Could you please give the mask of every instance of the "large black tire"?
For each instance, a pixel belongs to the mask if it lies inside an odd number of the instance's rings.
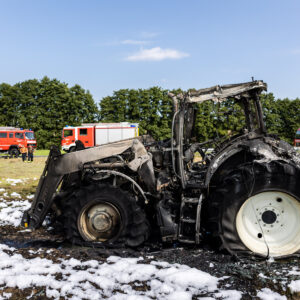
[[[142,244],[148,239],[149,231],[149,226],[144,212],[137,204],[134,198],[120,188],[105,184],[96,184],[94,183],[87,186],[84,186],[74,191],[66,198],[62,202],[62,219],[65,233],[67,240],[74,244],[99,244],[99,243],[108,245],[123,245],[132,247],[136,247]],[[105,204],[109,205],[116,209],[120,217],[120,224],[118,224],[118,230],[105,241],[96,239],[93,240],[89,239],[83,230],[81,224],[82,217],[87,208]]]
[[[75,152],[76,150],[75,146],[74,146],[70,147],[70,148],[68,152],[69,153]]]
[[[300,247],[299,235],[300,231],[300,226],[295,220],[299,219],[300,213],[300,190],[299,186],[300,180],[300,169],[281,161],[273,161],[268,163],[264,163],[254,162],[242,164],[233,169],[227,171],[224,175],[219,178],[209,196],[207,201],[208,215],[206,226],[207,231],[211,233],[214,241],[221,249],[225,249],[230,253],[234,255],[245,254],[254,254],[260,256],[267,256],[271,255],[277,257],[288,256],[299,251]],[[293,217],[294,222],[297,226],[297,239],[290,243],[298,243],[290,250],[279,250],[284,249],[278,241],[278,250],[274,250],[267,241],[271,235],[276,239],[278,232],[282,232],[286,225],[292,226],[292,224],[284,224],[289,222],[289,217]],[[245,244],[252,239],[254,243],[262,241],[266,245],[263,251],[254,251],[252,245],[248,243],[248,248]],[[254,232],[250,227],[258,229],[256,240],[251,237],[249,232]],[[264,207],[260,207],[265,200],[268,196],[268,202]],[[281,209],[282,205],[289,206],[289,209]],[[285,215],[289,213],[294,216]],[[249,235],[249,239],[247,241],[247,234]],[[253,205],[255,200],[257,205]],[[291,208],[295,209],[294,213]],[[253,213],[253,217],[249,216]]]
[[[13,157],[18,158],[20,153],[18,149],[14,147],[9,150],[9,154],[11,158]]]

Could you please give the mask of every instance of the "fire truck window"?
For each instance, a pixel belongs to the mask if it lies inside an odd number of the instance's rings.
[[[13,138],[13,133],[9,133],[9,138]]]
[[[80,133],[78,133],[82,136],[86,136],[87,134],[87,129],[80,129]]]
[[[25,132],[25,137],[28,139],[34,140],[34,133],[32,132]]]
[[[20,132],[16,132],[15,134],[15,138],[25,139],[24,138],[24,134]]]
[[[74,136],[73,135],[73,130],[64,130],[64,137]]]
[[[0,132],[0,138],[7,138],[7,132]]]

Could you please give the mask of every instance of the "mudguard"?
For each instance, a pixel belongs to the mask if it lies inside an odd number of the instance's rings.
[[[216,172],[221,169],[223,165],[231,159],[238,153],[243,151],[252,154],[258,161],[263,162],[268,162],[274,160],[278,160],[285,161],[289,163],[292,163],[295,167],[300,168],[300,156],[294,149],[291,145],[277,138],[271,136],[265,135],[258,135],[253,132],[242,136],[232,141],[217,154],[211,162],[206,175],[205,182],[205,186],[208,188],[211,181],[214,175],[218,173]]]

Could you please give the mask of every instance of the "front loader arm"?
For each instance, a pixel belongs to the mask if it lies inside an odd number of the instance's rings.
[[[40,178],[33,202],[30,209],[24,212],[21,224],[22,226],[29,227],[34,229],[39,227],[43,221],[52,204],[52,199],[55,192],[57,188],[63,177],[63,175],[57,174],[55,172],[55,167],[57,159],[61,156],[60,150],[56,146],[52,146],[43,172]]]
[[[139,153],[134,161],[138,163],[140,156],[147,155],[147,152],[142,144],[139,140],[139,137],[134,139],[128,139],[91,148],[62,155],[56,146],[52,146],[43,172],[40,178],[38,185],[31,208],[24,213],[22,220],[21,225],[27,227],[34,229],[38,228],[42,223],[45,218],[53,202],[53,197],[64,176],[68,174],[80,171],[83,168],[84,164],[115,155],[118,155],[130,148],[136,153],[135,149],[139,148]]]

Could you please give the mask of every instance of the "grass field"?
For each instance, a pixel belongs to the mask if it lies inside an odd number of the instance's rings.
[[[34,156],[48,156],[50,151],[49,149],[38,149],[40,150],[35,150],[34,152]],[[0,157],[3,156],[8,156],[8,153],[0,153]],[[61,153],[63,154],[67,153],[65,151],[61,150]]]
[[[46,149],[42,149],[40,150],[36,150],[34,153],[34,155],[39,156],[48,156],[49,155],[49,151],[51,151]]]
[[[44,149],[40,149],[42,150],[35,150],[34,153],[35,156],[48,156],[50,150]],[[0,153],[0,156],[8,156],[8,153]]]
[[[35,157],[33,163],[22,162],[21,158],[4,159],[0,159],[0,188],[4,188],[8,193],[16,192],[22,195],[26,195],[34,193],[43,170],[45,165],[46,157]],[[14,186],[10,184],[10,179],[22,179],[22,183]]]

